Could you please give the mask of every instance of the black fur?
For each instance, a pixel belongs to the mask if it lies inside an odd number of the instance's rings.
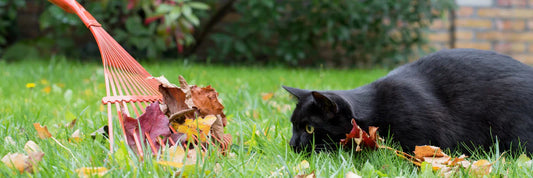
[[[506,150],[513,149],[519,143],[525,146],[527,152],[533,152],[533,68],[507,56],[493,52],[471,49],[451,49],[437,52],[393,70],[386,76],[370,84],[352,90],[322,91],[314,91],[283,87],[299,99],[291,119],[293,126],[293,135],[289,144],[298,152],[305,148],[310,149],[313,143],[318,150],[329,149],[328,145],[334,145],[351,130],[350,120],[354,117],[360,127],[366,130],[370,126],[378,126],[380,134],[390,132],[394,140],[399,142],[404,150],[411,151],[417,145],[429,144],[452,149],[468,147],[488,149],[498,138],[500,149]],[[307,124],[315,128],[314,134],[308,134],[304,129]]]

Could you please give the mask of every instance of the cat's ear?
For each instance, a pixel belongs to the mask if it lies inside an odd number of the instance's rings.
[[[307,90],[295,88],[284,86],[282,85],[283,88],[297,98],[300,99],[306,94],[310,92]]]
[[[338,111],[338,107],[336,103],[333,100],[326,96],[316,91],[311,92],[311,93],[314,99],[321,109],[325,112],[329,114],[336,114]]]

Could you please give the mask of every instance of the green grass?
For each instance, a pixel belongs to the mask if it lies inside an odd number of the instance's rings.
[[[192,177],[268,177],[272,175],[291,177],[299,173],[294,169],[301,161],[306,160],[311,164],[305,172],[314,171],[318,177],[342,177],[350,171],[369,177],[386,175],[391,176],[422,177],[439,175],[430,171],[419,171],[418,168],[394,155],[391,151],[383,150],[354,153],[350,151],[342,151],[307,155],[294,153],[287,145],[292,133],[289,118],[295,103],[280,85],[323,90],[330,89],[349,89],[369,83],[386,74],[387,70],[338,70],[316,69],[297,69],[192,65],[179,62],[163,62],[154,64],[142,64],[154,76],[165,75],[172,83],[177,83],[178,75],[183,75],[189,83],[202,86],[211,85],[219,92],[229,123],[224,132],[233,134],[234,144],[230,156],[222,157],[211,155],[201,164],[191,167],[184,173]],[[103,72],[100,63],[87,63],[69,62],[60,58],[8,63],[0,60],[0,74],[2,78],[0,88],[0,139],[10,135],[16,142],[15,146],[3,142],[0,151],[2,157],[10,152],[23,152],[24,144],[29,140],[35,141],[43,150],[45,155],[38,167],[39,172],[32,174],[20,174],[0,163],[0,177],[8,177],[33,175],[39,177],[76,177],[76,168],[104,166],[111,170],[107,175],[113,177],[170,177],[176,169],[157,165],[155,159],[146,159],[142,161],[135,157],[120,158],[124,146],[116,146],[119,153],[109,156],[108,143],[99,139],[93,140],[88,134],[106,124],[107,119],[100,100],[105,90]],[[519,166],[516,162],[517,156],[508,155],[494,164],[492,176],[505,175],[511,177],[532,177],[532,169]],[[51,139],[39,139],[32,123],[39,123],[48,127],[53,136],[72,153]],[[69,142],[68,138],[76,129],[80,129],[84,136],[82,141],[78,143]],[[481,153],[473,158],[496,161],[499,156],[496,150],[494,153]],[[79,119],[74,128],[70,129],[63,126],[74,119]],[[267,101],[261,99],[262,93],[274,93],[274,97]],[[26,88],[26,83],[36,83],[36,88]],[[214,172],[215,167],[221,168]]]

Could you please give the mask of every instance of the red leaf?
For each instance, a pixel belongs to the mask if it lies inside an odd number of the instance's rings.
[[[146,108],[145,113],[141,115],[138,119],[134,119],[123,113],[123,121],[127,139],[128,144],[133,148],[136,147],[133,135],[134,133],[145,135],[147,132],[151,140],[158,140],[157,137],[161,136],[166,140],[171,134],[169,128],[169,121],[165,114],[160,110],[159,105],[159,101],[151,104]],[[158,150],[160,146],[160,142],[155,142],[154,145]],[[152,151],[157,152],[157,149]],[[140,125],[140,132],[139,130],[139,124]]]
[[[362,142],[364,147],[368,147],[374,149],[378,148],[379,146],[377,143],[376,139],[378,139],[377,134],[377,127],[370,127],[369,130],[372,134],[372,136],[371,136],[366,132],[360,128],[357,124],[353,118],[351,121],[352,126],[353,126],[351,131],[347,134],[345,139],[341,139],[341,144],[346,145],[352,141],[350,140],[354,140],[357,144],[356,151],[361,151],[360,146]]]

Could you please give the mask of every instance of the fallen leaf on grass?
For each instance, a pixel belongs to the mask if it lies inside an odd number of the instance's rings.
[[[209,115],[204,118],[199,117],[196,120],[188,119],[185,120],[185,123],[181,124],[173,123],[172,125],[178,132],[187,134],[187,137],[189,141],[194,141],[196,137],[200,142],[204,142],[207,141],[207,136],[210,132],[212,124],[218,119],[213,115]]]
[[[31,140],[30,140],[25,144],[24,149],[24,151],[29,154],[29,153],[38,152],[42,152],[42,150],[36,143]]]
[[[306,174],[298,175],[294,176],[294,178],[315,178],[316,176],[314,172],[315,171],[311,172],[310,174]]]
[[[304,175],[308,168],[309,170],[310,166],[310,165],[308,161],[306,160],[302,160],[304,161],[300,162],[297,166],[293,168],[295,170],[293,171],[297,173],[297,175]]]
[[[156,163],[160,165],[167,166],[177,168],[181,168],[173,175],[182,175],[179,177],[187,177],[193,175],[195,165],[199,163],[196,161],[203,159],[198,159],[198,151],[193,149],[187,150],[189,151],[184,150],[182,146],[177,144],[162,152],[161,160]],[[209,170],[204,173],[208,174]],[[205,156],[200,153],[200,156]]]
[[[370,135],[365,131],[360,128],[355,121],[355,119],[352,119],[351,122],[352,126],[353,126],[351,131],[347,134],[345,139],[341,139],[341,144],[345,145],[350,144],[352,140],[355,141],[356,145],[356,151],[361,151],[361,143],[365,146],[374,149],[378,148],[379,146],[377,143],[377,139],[379,138],[377,135],[377,127],[369,127],[369,131],[374,135]]]
[[[352,172],[348,172],[347,174],[346,172],[345,178],[363,178],[361,176],[356,174]]]
[[[472,162],[471,170],[473,174],[482,176],[484,175],[488,175],[492,170],[492,163],[491,163],[487,160],[481,159],[483,160],[478,160],[473,163]]]
[[[30,140],[25,145],[24,149],[27,153],[28,154],[20,153],[9,153],[2,158],[2,162],[6,165],[11,168],[15,168],[16,169],[21,173],[25,172],[32,173],[36,171],[36,167],[35,166],[41,161],[44,154],[41,150],[39,146],[34,142]]]
[[[426,146],[416,146],[414,151],[415,157],[420,160],[409,160],[417,165],[422,165],[422,162],[426,162],[430,165],[434,171],[440,171],[441,176],[448,177],[454,176],[455,173],[458,172],[460,167],[467,169],[469,169],[470,173],[479,176],[488,175],[491,171],[492,163],[486,160],[477,160],[472,163],[466,160],[466,156],[462,155],[457,158],[453,158],[443,153],[439,147],[424,145]]]
[[[269,93],[263,93],[261,94],[262,98],[263,101],[267,101],[271,99],[274,95],[275,94],[271,92]]]
[[[52,136],[48,130],[46,126],[42,127],[39,123],[35,123],[33,124],[38,134],[39,138],[43,139],[50,138]]]
[[[423,159],[425,157],[442,157],[447,156],[447,155],[443,153],[441,149],[438,147],[427,145],[423,145],[425,146],[416,146],[415,149],[414,154],[415,152],[415,157],[419,159]]]
[[[75,130],[77,131],[73,131],[75,132],[70,136],[69,140],[70,142],[74,142],[76,143],[81,141],[81,133],[79,129]]]
[[[83,178],[87,177],[102,176],[103,176],[108,173],[109,170],[107,168],[103,167],[83,167],[75,170],[78,174],[79,177],[83,177]]]
[[[533,161],[525,154],[521,154],[517,160],[516,161],[518,166],[522,168],[531,168]]]
[[[381,146],[377,144],[377,140],[381,139],[377,134],[377,127],[369,127],[369,134],[360,128],[353,118],[351,122],[353,126],[351,131],[347,134],[345,139],[341,139],[340,143],[345,146],[353,141],[357,144],[356,151],[361,151],[361,145],[374,149],[379,148],[388,149],[394,151],[398,156],[407,160],[420,167],[424,165],[431,166],[432,170],[441,172],[441,176],[449,177],[454,175],[459,169],[459,167],[469,169],[470,173],[479,176],[488,175],[492,169],[492,163],[486,160],[478,160],[472,163],[466,160],[465,154],[457,158],[453,158],[447,155],[438,147],[428,145],[415,147],[414,156],[408,154],[386,146]]]

